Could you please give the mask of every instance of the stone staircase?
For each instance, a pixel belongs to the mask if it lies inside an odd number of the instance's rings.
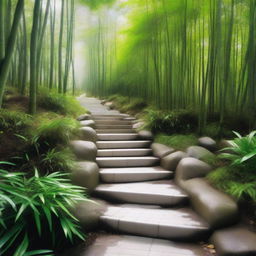
[[[159,158],[153,156],[150,146],[151,140],[141,140],[138,134],[133,129],[134,118],[129,117],[114,110],[109,110],[101,104],[99,100],[86,98],[83,105],[91,112],[92,118],[95,122],[98,139],[97,143],[98,151],[96,160],[100,168],[100,176],[102,184],[99,185],[94,192],[94,197],[106,200],[107,204],[106,210],[100,219],[103,226],[108,230],[116,232],[121,235],[106,235],[97,239],[95,243],[89,247],[84,255],[88,256],[141,255],[162,256],[160,255],[195,256],[205,255],[204,250],[199,245],[189,243],[180,245],[180,242],[168,242],[160,239],[165,239],[185,242],[188,241],[201,239],[207,237],[210,228],[206,222],[189,207],[188,202],[188,196],[172,180],[173,172],[166,170],[159,166]],[[135,250],[124,252],[122,248],[123,244],[135,246]],[[151,247],[147,249],[148,244],[152,244],[153,239],[156,246],[159,245],[158,249]],[[105,242],[111,238],[119,241],[113,244]],[[142,239],[134,237],[134,235],[145,237]],[[160,246],[163,242],[165,244],[164,249]],[[100,250],[97,246],[102,243]]]

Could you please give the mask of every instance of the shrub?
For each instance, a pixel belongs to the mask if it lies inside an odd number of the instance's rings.
[[[60,94],[56,92],[51,92],[44,90],[41,89],[40,92],[38,99],[38,106],[46,110],[58,113],[59,114],[65,115],[69,115],[75,117],[80,114],[87,112],[79,103],[73,96],[66,95]]]
[[[232,146],[222,149],[226,151],[230,151],[230,153],[224,153],[220,154],[219,158],[227,161],[228,165],[223,168],[219,168],[209,175],[208,177],[213,184],[239,199],[256,201],[256,182],[255,184],[256,176],[256,131],[252,131],[249,135],[243,137],[238,133],[235,132],[237,138],[230,142]]]
[[[144,108],[147,107],[147,103],[142,99],[138,98],[134,98],[130,100],[129,103],[127,103],[120,108],[120,111],[125,112],[127,112],[131,114],[135,114],[139,112],[143,111]]]
[[[33,141],[38,144],[41,145],[45,144],[48,146],[54,147],[60,144],[63,145],[67,145],[71,138],[77,134],[78,134],[79,130],[79,122],[71,118],[57,118],[59,119],[55,119],[48,121],[44,122],[38,127],[36,132],[35,132]]]
[[[170,136],[164,134],[160,134],[155,137],[155,142],[163,144],[171,147],[176,149],[177,150],[181,150],[183,151],[190,146],[195,145],[196,145],[198,141],[197,137],[193,134],[189,134],[185,135],[179,134],[170,135]]]
[[[41,155],[41,164],[44,166],[41,168],[47,170],[47,172],[70,172],[76,163],[74,162],[75,158],[74,154],[72,153],[70,149],[66,149],[55,148],[51,149],[50,149],[45,153]]]
[[[155,133],[159,133],[158,132],[170,134],[175,133],[183,133],[195,131],[197,127],[197,121],[198,123],[197,116],[192,112],[187,110],[167,111],[162,111],[158,110],[148,109],[144,117],[146,121],[146,126]]]
[[[68,241],[73,242],[75,237],[84,240],[84,235],[81,231],[77,220],[70,211],[74,204],[79,200],[87,200],[83,193],[84,192],[82,188],[72,185],[68,179],[63,174],[57,173],[53,173],[49,175],[40,177],[36,170],[34,176],[27,178],[25,173],[10,173],[0,169],[0,199],[1,197],[0,210],[1,217],[0,226],[1,224],[0,235],[1,255],[25,256],[32,255],[52,255],[49,250],[39,250],[37,249],[45,248],[54,250],[58,243],[62,245]]]

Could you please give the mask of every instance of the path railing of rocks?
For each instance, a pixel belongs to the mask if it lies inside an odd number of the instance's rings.
[[[79,161],[72,174],[74,183],[86,187],[95,199],[96,203],[92,202],[78,204],[75,213],[77,217],[86,228],[103,228],[110,233],[100,235],[92,245],[80,254],[84,256],[168,256],[197,256],[208,255],[206,251],[197,242],[210,239],[220,256],[233,255],[256,255],[256,235],[240,225],[239,211],[236,202],[228,196],[212,187],[204,178],[213,168],[201,160],[207,155],[211,155],[215,148],[215,142],[209,138],[200,138],[198,146],[189,147],[185,152],[178,151],[166,146],[152,142],[152,134],[147,131],[135,132],[134,125],[137,119],[110,109],[98,99],[82,97],[78,98],[82,106],[86,107],[92,113],[89,115],[82,115],[78,119],[81,123],[81,140],[72,141],[71,146]]]

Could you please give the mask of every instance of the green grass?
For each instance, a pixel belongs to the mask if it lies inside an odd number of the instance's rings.
[[[76,117],[81,114],[87,113],[88,111],[82,107],[79,103],[73,96],[67,95],[63,95],[56,92],[51,92],[41,89],[38,98],[38,107],[44,109],[44,110],[54,112],[63,115],[67,115],[69,116]]]
[[[198,139],[196,135],[192,134],[188,134],[184,135],[180,134],[167,135],[163,134],[158,134],[155,138],[155,142],[163,144],[173,148],[177,150],[179,150],[183,151],[190,146],[195,145],[197,145],[198,141]]]
[[[67,145],[71,138],[77,134],[78,134],[80,125],[79,122],[71,118],[56,118],[58,119],[49,120],[45,120],[45,122],[40,121],[42,122],[41,123],[35,132],[33,140],[42,144],[42,143],[46,144],[51,147],[54,147],[61,144],[62,145]]]
[[[32,125],[32,116],[29,115],[23,112],[10,110],[4,109],[0,109],[0,131],[10,132],[15,133],[21,133],[25,134],[27,129]]]

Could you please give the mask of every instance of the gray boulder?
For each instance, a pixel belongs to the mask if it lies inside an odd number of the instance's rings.
[[[152,140],[153,139],[153,135],[152,132],[145,130],[141,130],[143,131],[139,131],[138,134],[140,138],[140,139],[147,140]]]
[[[82,114],[84,115],[80,115],[77,119],[78,121],[89,120],[91,119],[91,115],[87,114]]]
[[[98,186],[99,182],[99,170],[98,165],[94,162],[84,161],[82,162],[77,162],[76,166],[73,169],[71,175],[71,177],[73,184],[86,188],[88,193],[90,193]]]
[[[176,150],[172,148],[162,144],[158,143],[152,143],[151,147],[153,151],[153,155],[157,157],[162,158],[169,154],[173,153]]]
[[[146,122],[140,121],[134,124],[133,125],[133,129],[142,129],[140,128],[144,127],[145,123]]]
[[[79,221],[82,227],[87,231],[92,231],[97,229],[99,225],[100,219],[106,209],[106,205],[104,201],[98,200],[89,200],[87,201],[83,201],[78,203],[72,211],[74,215]]]
[[[95,121],[91,120],[83,120],[85,121],[80,121],[81,126],[84,126],[82,127],[87,126],[93,128],[97,127],[96,126]]]
[[[81,129],[80,127],[81,140],[89,141],[94,142],[96,142],[98,139],[96,131],[93,128],[89,127],[82,127]]]
[[[189,194],[191,204],[195,211],[205,219],[209,223],[211,227],[215,229],[224,227],[236,223],[238,220],[238,207],[236,202],[230,197],[226,194],[212,187],[205,179],[199,178],[195,178],[184,182],[184,190]]]
[[[205,148],[200,146],[190,146],[187,150],[187,154],[189,157],[193,157],[197,159],[202,160],[209,158],[212,158],[216,156],[211,152]]]
[[[198,139],[198,142],[199,146],[203,147],[211,151],[215,151],[217,149],[217,145],[216,141],[209,137],[202,137]]]
[[[232,227],[215,231],[210,240],[215,246],[216,251],[219,256],[250,256],[256,255],[256,234],[246,229],[246,227],[240,226],[235,226],[233,227]]]
[[[97,149],[95,143],[89,141],[77,140],[73,140],[75,141],[71,141],[70,144],[71,148],[78,159],[83,160],[92,161],[96,161]]]
[[[207,176],[206,175],[212,170],[212,167],[206,163],[195,158],[187,157],[189,158],[185,158],[180,161],[176,169],[175,176],[175,182],[183,188],[184,188],[184,181],[194,178]]]
[[[164,169],[172,171],[175,171],[176,168],[181,159],[185,158],[187,156],[186,153],[185,153],[181,151],[177,151],[177,152],[172,153],[166,156],[161,159],[161,164],[160,164]]]

